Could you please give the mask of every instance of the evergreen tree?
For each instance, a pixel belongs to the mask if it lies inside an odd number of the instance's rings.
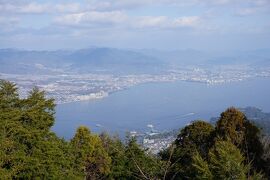
[[[100,138],[96,135],[91,134],[90,130],[86,127],[82,126],[77,129],[77,130],[75,135],[71,141],[71,143],[74,155],[74,168],[78,173],[79,176],[86,177],[86,179],[99,179],[105,177],[110,171],[110,166],[111,160],[104,148]]]
[[[228,141],[217,141],[214,147],[210,150],[209,154],[210,168],[212,173],[214,177],[214,179],[225,179],[229,180],[242,179],[247,179],[247,175],[249,170],[248,166],[244,164],[244,157],[241,153],[239,149],[230,142]]]
[[[247,119],[246,118],[244,114],[240,111],[233,107],[230,108],[228,108],[225,112],[221,113],[221,115],[219,119],[216,124],[216,130],[217,136],[224,139],[225,140],[230,139],[234,145],[240,146],[242,143],[244,139],[244,124]]]
[[[117,137],[115,137],[111,138],[108,134],[104,133],[103,132],[100,136],[101,139],[104,147],[111,159],[111,163],[110,172],[107,176],[106,178],[109,179],[127,179],[131,178],[130,175],[130,173],[128,173],[128,169],[126,166],[126,165],[129,160],[126,156],[125,151],[125,144]]]
[[[15,84],[7,81],[1,80],[0,83],[0,168],[1,176],[5,179],[11,179],[18,176],[17,175],[24,167],[24,162],[23,162],[26,157],[26,152],[25,154],[24,148],[18,141],[17,134],[23,130],[23,126],[19,123],[18,119],[20,118],[20,101],[17,88]]]
[[[211,180],[213,179],[213,175],[210,169],[207,161],[205,161],[199,153],[195,153],[195,154],[192,159],[193,161],[193,162],[192,166],[194,167],[194,171],[195,177],[194,179],[203,180]]]
[[[160,160],[149,154],[146,154],[146,150],[145,150],[138,145],[135,138],[129,138],[125,150],[125,155],[127,160],[128,160],[125,165],[128,171],[127,172],[129,176],[129,179],[159,179],[157,178],[163,175],[163,165]]]
[[[34,88],[26,99],[20,99],[15,84],[5,81],[1,81],[0,84],[0,172],[4,179],[32,179],[36,178],[47,179],[63,179],[66,177],[72,177],[73,172],[70,166],[71,162],[66,154],[63,150],[69,145],[58,138],[50,129],[54,121],[54,103],[52,99],[46,99],[44,92]]]
[[[217,122],[215,131],[217,140],[219,138],[224,140],[228,140],[230,141],[239,148],[246,158],[245,159],[245,163],[248,164],[252,163],[251,171],[254,173],[262,171],[266,174],[269,174],[266,164],[268,163],[263,159],[263,146],[260,139],[261,137],[261,130],[247,119],[244,113],[233,107],[231,107],[221,114],[220,118]]]
[[[170,178],[181,178],[183,179],[194,178],[194,173],[192,167],[192,157],[198,152],[201,156],[206,157],[208,153],[208,149],[212,146],[212,135],[214,131],[214,127],[210,124],[206,122],[202,121],[196,121],[182,129],[174,142],[172,147],[160,153],[160,155],[164,161],[170,161],[170,166],[169,171],[167,177]]]
[[[198,152],[193,158],[193,162],[194,172],[196,175],[196,179],[216,179],[233,180],[238,179],[236,180],[255,179],[263,179],[262,174],[256,173],[252,175],[249,174],[250,170],[250,164],[246,165],[244,162],[245,158],[241,153],[239,149],[229,141],[217,141],[211,150],[209,152],[208,157],[205,161]]]

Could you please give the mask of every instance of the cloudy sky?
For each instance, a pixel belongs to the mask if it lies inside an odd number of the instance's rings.
[[[141,49],[145,48],[168,49],[185,49],[190,48],[202,50],[244,50],[264,48],[270,48],[270,0],[75,0],[38,0],[34,1],[24,0],[0,0],[0,48],[43,49],[75,49],[95,46],[123,48],[132,48]]]

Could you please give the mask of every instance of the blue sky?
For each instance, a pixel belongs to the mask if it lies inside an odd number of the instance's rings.
[[[245,50],[265,48],[270,48],[270,0],[76,0],[39,0],[35,1],[25,0],[0,0],[0,48],[41,49],[49,50],[54,49],[72,49],[85,48],[93,46],[101,46],[121,48],[132,48],[141,49],[145,48],[168,49],[184,49],[191,48],[201,50],[213,51],[236,50]]]

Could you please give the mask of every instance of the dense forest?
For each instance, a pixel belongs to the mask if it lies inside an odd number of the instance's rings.
[[[135,138],[129,137],[123,142],[117,137],[112,137],[105,133],[98,135],[91,132],[89,128],[80,126],[71,140],[67,141],[58,137],[51,129],[54,123],[55,105],[54,100],[46,98],[45,92],[35,88],[29,92],[28,97],[23,99],[19,97],[18,90],[14,83],[2,80],[0,84],[0,179],[116,179],[270,179],[270,139],[240,111],[234,107],[229,108],[222,113],[214,125],[204,121],[198,120],[180,130],[176,139],[169,148],[162,151],[157,155],[153,155],[138,145]]]

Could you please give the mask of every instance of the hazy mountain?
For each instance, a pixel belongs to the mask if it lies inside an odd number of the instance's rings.
[[[143,49],[145,50],[140,50],[141,53],[160,59],[167,62],[168,63],[180,65],[194,65],[194,64],[198,65],[202,65],[206,63],[208,59],[212,57],[210,54],[196,50],[191,49],[181,50],[165,51],[150,49]]]
[[[227,64],[234,65],[240,64],[243,65],[249,65],[253,67],[259,67],[270,66],[270,49],[257,49],[259,50],[245,51],[240,51],[228,52],[224,55],[219,55],[221,56],[215,55],[217,56],[213,57],[208,60],[208,64],[214,65],[212,64],[219,65],[229,65]]]
[[[84,49],[76,51],[70,54],[67,58],[68,62],[72,62],[71,68],[76,69],[82,71],[94,70],[99,69],[104,69],[108,71],[111,71],[115,73],[127,73],[125,72],[135,73],[154,72],[158,72],[166,67],[165,63],[159,59],[152,56],[150,56],[137,52],[129,50],[124,50],[108,48],[93,48],[89,49]]]
[[[149,71],[153,72],[161,70],[165,64],[158,59],[143,54],[138,52],[123,50],[107,48],[91,48],[89,49],[85,49],[73,51],[28,51],[9,49],[4,49],[0,50],[0,64],[1,62],[0,71],[3,73],[44,73],[51,73],[63,70],[86,72],[96,70],[100,70],[117,72],[119,73],[124,72],[128,72],[132,73],[137,72],[144,72]]]
[[[0,49],[0,73],[17,73],[21,74],[30,73],[36,73],[43,74],[65,72],[81,72],[79,73],[92,72],[129,73],[160,73],[173,67],[198,66],[238,65],[249,65],[255,67],[261,67],[270,66],[270,54],[268,50],[257,50],[245,52],[233,52],[226,55],[220,55],[220,56],[191,49],[184,50],[164,51],[151,49],[135,50],[127,50],[111,48],[99,48],[95,47],[93,48],[74,50],[40,51],[33,51],[10,49]]]

